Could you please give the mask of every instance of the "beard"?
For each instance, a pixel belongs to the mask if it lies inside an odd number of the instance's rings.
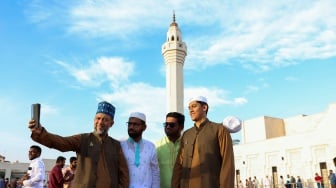
[[[143,132],[132,132],[128,131],[129,138],[130,137],[134,139],[141,137],[142,133]]]
[[[108,128],[103,128],[99,129],[95,129],[95,133],[99,135],[102,135],[107,134],[108,130]]]

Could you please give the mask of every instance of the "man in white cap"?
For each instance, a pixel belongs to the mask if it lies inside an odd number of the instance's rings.
[[[35,120],[29,120],[29,127],[32,133],[31,138],[35,141],[48,147],[56,149],[63,152],[70,151],[75,151],[77,155],[77,165],[76,174],[72,183],[72,188],[113,188],[118,187],[129,188],[129,173],[126,161],[119,142],[108,135],[108,131],[114,123],[115,106],[105,101],[98,103],[98,108],[94,120],[94,131],[90,133],[79,134],[71,136],[64,137],[50,133],[42,126],[35,127]]]
[[[160,173],[158,163],[157,156],[154,144],[151,142],[142,138],[142,134],[146,129],[146,117],[144,113],[138,112],[134,112],[130,114],[128,122],[126,122],[128,128],[128,132],[129,138],[126,140],[121,142],[122,149],[125,155],[128,166],[130,173],[130,188],[160,188]]]
[[[234,161],[234,156],[231,136],[228,130],[222,124],[211,122],[207,117],[207,113],[209,108],[208,103],[206,98],[202,96],[198,96],[191,99],[188,107],[191,119],[194,123],[193,127],[185,131],[182,137],[180,149],[176,161],[173,172],[172,183],[172,188],[198,188],[211,187],[230,188],[234,187],[235,172]]]

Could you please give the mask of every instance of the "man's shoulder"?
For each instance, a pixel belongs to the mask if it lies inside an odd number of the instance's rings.
[[[151,147],[154,147],[155,149],[155,145],[154,142],[151,141],[146,139],[142,139],[142,142],[147,145]]]
[[[108,137],[113,143],[117,143],[120,144],[120,141],[116,139],[112,138],[114,137],[109,136]]]
[[[193,124],[193,126],[185,130],[183,134],[191,133],[192,132],[196,130],[195,126]]]
[[[209,120],[207,123],[209,125],[215,126],[218,127],[222,127],[224,126],[220,123],[219,123],[212,121]]]
[[[155,141],[154,144],[157,149],[159,147],[166,144],[167,143],[166,139],[167,141],[166,137],[167,139],[166,135],[165,137],[163,137],[160,139]]]

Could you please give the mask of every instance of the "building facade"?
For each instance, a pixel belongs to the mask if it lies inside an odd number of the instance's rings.
[[[260,181],[267,175],[272,178],[274,185],[278,183],[279,176],[281,175],[285,178],[288,175],[296,177],[300,176],[307,186],[315,184],[314,177],[316,172],[322,175],[326,186],[329,185],[328,179],[329,169],[335,171],[335,167],[332,161],[336,154],[336,103],[331,103],[324,112],[311,115],[300,115],[284,119],[264,116],[244,121],[242,127],[242,143],[234,146],[235,157],[236,175],[237,181],[242,180],[243,183],[247,178],[256,176]]]

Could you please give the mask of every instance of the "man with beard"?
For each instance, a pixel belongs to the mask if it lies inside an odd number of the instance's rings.
[[[161,188],[171,188],[171,181],[173,169],[178,152],[180,147],[181,133],[184,128],[185,117],[183,114],[176,112],[169,112],[166,116],[166,120],[163,124],[166,136],[157,142],[156,143],[156,148],[158,159],[160,170]]]
[[[121,187],[125,188],[129,188],[129,176],[127,164],[119,142],[108,135],[108,130],[113,126],[114,122],[115,107],[111,104],[105,101],[98,103],[98,108],[94,120],[94,131],[90,133],[79,134],[71,136],[64,137],[47,132],[45,128],[39,125],[35,128],[35,120],[29,120],[29,127],[32,131],[31,138],[35,141],[40,143],[50,148],[54,148],[62,152],[71,151],[75,151],[77,155],[77,164],[76,174],[72,183],[72,188],[90,188],[94,187],[101,188],[117,188]]]
[[[64,183],[63,188],[71,188],[71,183],[75,174],[76,170],[77,162],[77,157],[73,157],[75,156],[71,157],[70,158],[70,164],[69,166],[62,169],[63,176],[64,175],[68,173],[70,173],[72,176],[72,178],[65,182]]]
[[[142,138],[142,134],[146,129],[146,118],[145,114],[138,112],[134,112],[130,114],[129,119],[127,123],[129,139],[121,142],[122,149],[126,157],[127,162],[130,173],[130,187],[143,188],[160,188],[160,172],[159,170],[157,156],[154,144],[151,142]]]
[[[66,158],[62,156],[59,156],[56,161],[56,163],[54,167],[51,170],[49,174],[49,177],[48,188],[63,188],[63,183],[73,178],[73,175],[69,172],[68,172],[64,175],[63,176],[62,169],[64,167]]]

